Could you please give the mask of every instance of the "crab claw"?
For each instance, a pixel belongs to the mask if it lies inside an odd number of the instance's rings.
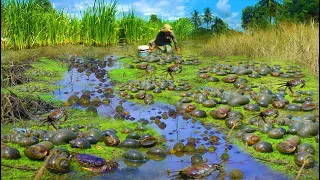
[[[92,168],[82,167],[83,169],[93,172],[103,172],[107,169],[101,168]]]
[[[82,167],[83,169],[94,172],[95,171],[91,168]]]
[[[171,171],[168,167],[167,172],[167,176],[169,177],[171,173]]]

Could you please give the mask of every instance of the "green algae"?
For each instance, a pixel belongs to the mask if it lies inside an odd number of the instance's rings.
[[[213,66],[218,63],[237,65],[241,62],[255,62],[260,64],[279,65],[285,68],[292,65],[288,65],[287,61],[283,61],[266,57],[257,59],[248,58],[243,56],[232,56],[223,58],[219,57],[198,57],[201,64],[196,66],[188,65],[182,65],[183,69],[182,73],[174,75],[176,81],[183,80],[187,80],[192,89],[189,91],[202,90],[206,87],[213,88],[221,88],[227,91],[238,91],[233,87],[233,83],[224,83],[222,80],[223,76],[215,76],[221,81],[217,82],[208,82],[207,80],[200,78],[197,72],[199,68],[204,67]],[[251,147],[248,148],[248,153],[256,158],[264,159],[263,163],[275,170],[286,174],[292,178],[296,176],[300,168],[294,163],[293,155],[282,154],[276,150],[276,144],[286,139],[289,135],[286,134],[282,139],[274,139],[268,138],[267,134],[263,134],[257,131],[254,133],[261,137],[261,139],[270,143],[271,143],[274,151],[271,153],[258,153]],[[278,91],[282,84],[294,78],[282,78],[269,76],[261,76],[261,78],[251,78],[243,75],[238,77],[246,78],[250,84],[266,88],[274,92]],[[127,83],[131,80],[138,80],[143,81],[146,79],[151,78],[151,74],[147,74],[142,70],[137,69],[121,68],[123,69],[111,70],[110,72],[112,80],[117,80],[116,77],[123,73],[130,74],[126,82],[123,78],[115,88],[118,90],[120,85]],[[302,78],[306,81],[306,85],[302,90],[298,86],[293,88],[294,91],[300,90],[305,91],[310,90],[314,92],[313,98],[317,103],[319,98],[319,82],[308,69],[296,66],[295,68],[301,69],[303,74],[306,76]],[[153,93],[151,90],[146,92],[153,95],[155,101],[167,103],[175,105],[181,97],[179,91],[173,91],[165,90],[160,93]],[[209,116],[210,111],[216,108],[207,108],[199,104],[191,102],[199,109],[204,110],[208,116],[207,118],[197,119],[203,123],[211,123],[217,129],[226,134],[230,131],[225,125],[225,121],[215,119]],[[243,120],[244,124],[249,124],[250,119],[257,115],[257,113],[248,112],[242,107],[234,107],[231,109],[241,112],[244,116]],[[305,114],[315,113],[317,116],[319,113],[319,108],[311,112],[297,112],[281,109],[279,109],[280,113],[280,117],[290,114],[294,116],[301,116]],[[309,143],[315,147],[316,151],[314,155],[315,161],[319,163],[319,146],[313,137],[311,138],[302,138],[302,142]],[[305,169],[303,174],[302,179],[318,179],[319,177],[317,170],[311,169]],[[152,73],[152,77],[165,78],[165,75],[158,69],[163,69],[169,65],[159,65],[153,64],[158,70]],[[244,151],[245,144],[241,141],[232,137],[231,142],[238,146]],[[286,97],[291,103],[294,98],[295,97],[289,96],[289,92],[288,89]],[[254,92],[260,93],[260,88],[253,88]],[[141,100],[133,99],[133,102],[143,103]],[[250,103],[256,103],[251,98]],[[275,162],[285,162],[285,165]],[[289,127],[281,126],[287,130]],[[261,108],[261,111],[265,110],[267,108]],[[234,134],[239,130],[234,130],[233,134]],[[131,93],[134,95],[137,93]]]
[[[121,142],[125,139],[127,135],[120,132],[122,128],[127,127],[133,129],[135,129],[140,123],[121,120],[115,120],[108,118],[94,116],[87,113],[82,110],[76,109],[70,109],[68,113],[72,116],[68,120],[60,125],[64,127],[71,126],[78,124],[83,125],[89,124],[88,122],[101,130],[106,130],[112,128],[117,130],[117,135]],[[98,142],[96,145],[92,145],[90,149],[83,149],[71,148],[69,144],[65,145],[60,145],[57,147],[64,147],[73,152],[80,153],[90,154],[102,157],[108,160],[121,160],[122,154],[128,150],[127,148],[123,148],[106,146],[103,142]],[[30,160],[23,154],[24,148],[16,144],[8,143],[7,142],[7,146],[11,147],[16,148],[20,151],[21,158],[17,160],[11,160],[1,159],[1,163],[7,165],[32,168],[39,169],[43,163],[43,161],[34,161]],[[80,178],[93,176],[95,174],[81,169],[81,166],[73,159],[71,162],[71,167],[69,173],[60,175],[51,173],[47,171],[44,176],[44,179],[58,178],[59,179],[71,179],[68,177],[76,178]],[[2,174],[2,179],[8,179],[25,177],[28,179],[33,179],[37,173],[33,171],[23,171],[15,169],[2,166],[3,173]],[[54,131],[53,127],[47,126],[39,127],[37,121],[30,121],[27,125],[23,122],[17,123],[14,127],[18,127],[22,128],[26,127],[29,129],[36,130],[40,128],[49,130]],[[146,134],[150,134],[155,136],[160,141],[155,147],[165,147],[165,144],[162,144],[161,139],[161,135],[156,131],[147,125],[147,130],[143,132],[137,132],[141,135]],[[6,127],[2,128],[2,134],[8,134],[13,127],[11,126]],[[143,148],[136,149],[144,153],[149,149]],[[84,129],[83,132],[87,132],[87,129]]]
[[[52,101],[54,94],[51,93],[60,86],[53,84],[62,79],[68,68],[67,68],[66,64],[51,59],[43,58],[31,63],[32,68],[26,72],[26,75],[33,80],[24,84],[7,88],[20,97],[24,97],[30,95],[37,96],[46,101],[50,101],[56,105],[61,106],[63,102],[59,101]],[[117,135],[122,142],[125,139],[127,135],[120,132],[123,127],[128,127],[134,130],[140,123],[121,120],[115,120],[108,118],[98,117],[85,112],[83,110],[67,108],[69,115],[68,120],[59,126],[65,127],[77,124],[85,125],[89,122],[101,130],[112,128],[118,130]],[[83,150],[71,148],[70,145],[62,145],[58,147],[64,147],[73,152],[92,154],[98,156],[102,157],[108,160],[112,159],[117,160],[121,159],[122,155],[128,148],[110,147],[106,146],[104,142],[100,142],[95,145],[92,145],[91,149],[87,149]],[[94,173],[83,170],[79,164],[73,159],[71,162],[71,166],[69,172],[65,174],[54,174],[46,170],[41,179],[71,179],[88,178],[94,176]],[[19,168],[34,169],[39,169],[42,165],[44,161],[31,161],[23,154],[24,148],[16,144],[8,143],[5,145],[20,150],[21,158],[17,160],[11,160],[1,159],[1,164]],[[31,120],[25,120],[13,123],[12,125],[1,126],[1,135],[10,134],[12,129],[17,127],[22,128],[26,128],[34,130],[43,129],[54,131],[53,127],[47,125],[40,127],[38,120],[35,119]],[[28,170],[21,170],[11,167],[1,166],[2,174],[2,179],[33,179],[36,175],[38,171]],[[147,130],[139,133],[142,134],[140,135],[150,133],[160,140],[156,147],[165,147],[165,144],[161,144],[161,138],[160,134],[147,125]],[[148,150],[144,148],[139,148],[140,152],[145,152]],[[2,93],[7,90],[1,89]]]

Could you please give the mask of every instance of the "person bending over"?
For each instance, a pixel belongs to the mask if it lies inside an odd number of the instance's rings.
[[[156,48],[161,49],[159,50],[163,51],[159,46],[164,46],[165,48],[164,50],[165,52],[170,53],[172,52],[172,48],[171,43],[173,40],[175,47],[176,51],[180,51],[177,41],[174,35],[173,28],[168,24],[164,24],[164,25],[160,30],[156,37],[156,39],[150,41],[149,44],[149,52],[151,52]]]

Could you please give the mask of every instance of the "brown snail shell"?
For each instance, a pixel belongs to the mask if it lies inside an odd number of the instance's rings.
[[[19,139],[19,141],[17,143],[22,147],[30,146],[38,143],[39,142],[38,138],[34,137],[27,137]]]
[[[48,149],[45,145],[41,144],[37,144],[35,145],[26,147],[24,150],[24,155],[28,158],[32,160],[35,160],[44,159],[44,158],[47,154],[48,153]]]
[[[119,144],[119,147],[133,148],[137,148],[140,147],[139,141],[138,141],[134,139],[128,138],[126,139]]]
[[[225,118],[228,114],[228,111],[226,111],[221,109],[218,109],[210,111],[210,116],[216,119],[221,119]]]
[[[188,113],[194,110],[195,110],[196,106],[195,108],[195,105],[191,104],[183,104],[182,107],[185,111],[186,112]]]
[[[229,173],[228,175],[231,180],[242,180],[244,176],[244,173],[239,169],[232,169]]]
[[[183,152],[195,152],[195,146],[190,144],[187,145],[183,147]]]
[[[305,111],[311,111],[315,109],[316,108],[316,104],[311,101],[307,101],[303,103],[301,107],[302,110]]]
[[[136,68],[140,69],[144,69],[143,70],[147,68],[148,66],[148,64],[144,63],[140,64],[138,64],[137,63]]]
[[[146,156],[139,151],[137,150],[129,149],[131,150],[129,150],[123,154],[123,156],[126,160],[133,161],[138,162],[136,161],[145,162],[146,160]]]
[[[249,145],[247,146],[251,146],[255,144],[261,140],[261,138],[257,135],[251,133],[247,133],[243,135],[243,141]]]
[[[74,139],[76,139],[76,137],[77,137],[75,133],[69,130],[65,129],[59,129],[50,139],[50,143],[51,141],[54,145],[58,145],[65,144]]]
[[[99,129],[95,128],[92,128],[88,130],[86,134],[86,136],[91,136],[95,137],[98,142],[102,142],[103,140],[103,134]]]
[[[40,144],[44,145],[49,149],[47,150],[51,150],[54,146],[52,142],[48,141],[43,141],[37,144]]]
[[[302,139],[298,136],[296,135],[292,135],[290,136],[285,140],[289,140],[295,142],[298,146],[300,144],[301,140]]]
[[[47,169],[55,172],[62,173],[66,172],[68,171],[70,167],[70,163],[68,159],[68,158],[61,156],[59,156],[55,154],[54,156],[53,154],[49,160],[47,167]]]
[[[305,161],[305,168],[309,168],[313,166],[314,164],[314,160],[315,162],[313,155],[307,152],[299,152],[301,153],[296,153],[294,157],[294,159],[295,163],[299,166],[303,166],[302,165]]]
[[[259,142],[253,145],[254,149],[258,152],[268,153],[273,152],[273,150],[272,145],[268,142],[263,141],[259,141]]]
[[[277,101],[273,101],[272,104],[273,107],[276,108],[281,109],[279,108],[284,108],[286,105],[285,101],[281,100],[275,100]]]
[[[139,142],[140,143],[142,147],[152,147],[156,145],[158,141],[154,136],[149,136],[145,137],[141,136]]]
[[[319,123],[317,122],[315,123],[307,123],[302,126],[297,132],[297,135],[304,138],[307,138],[317,135],[319,131]]]
[[[5,148],[1,148],[1,158],[8,159],[17,159],[21,158],[21,156],[19,150],[14,148],[8,147],[3,147]]]
[[[279,143],[276,145],[276,149],[281,153],[288,154],[292,153],[296,150],[297,144],[295,142],[288,140],[284,140],[286,141],[283,141]]]
[[[125,129],[124,127],[121,131],[121,133],[126,134],[128,134],[134,131],[130,128],[125,127]]]
[[[191,158],[191,164],[193,165],[201,163],[202,163],[206,162],[204,161],[202,155],[199,153],[195,153]]]
[[[153,98],[144,98],[144,103],[148,105],[153,103]]]
[[[150,148],[146,153],[147,154],[149,154],[157,156],[161,156],[166,157],[167,153],[164,149],[160,148],[152,147],[154,148]]]
[[[105,135],[103,138],[104,143],[108,146],[116,146],[120,143],[120,139],[119,141],[118,137],[111,135]]]
[[[82,138],[86,139],[90,144],[97,144],[98,143],[97,139],[93,136],[86,136]]]
[[[224,81],[222,82],[231,83],[235,82],[238,77],[237,75],[231,74],[232,75],[228,75],[222,79]]]
[[[87,149],[91,148],[91,145],[89,141],[83,138],[78,138],[74,140],[71,140],[69,143],[72,149],[73,148]]]
[[[16,143],[21,139],[26,137],[26,135],[18,132],[18,133],[13,134],[11,137],[11,143]]]
[[[279,139],[283,137],[284,133],[277,128],[275,129],[273,129],[268,132],[268,137],[275,139]]]
[[[98,98],[100,97],[96,97],[92,100],[91,104],[92,102],[92,105],[97,106],[99,106],[101,102],[102,101]]]
[[[146,92],[144,91],[138,93],[134,96],[138,99],[144,99],[146,94]]]
[[[174,145],[173,150],[175,150],[177,152],[182,152],[184,147],[184,144],[180,142],[178,142]]]
[[[311,154],[314,154],[315,153],[315,149],[311,144],[307,143],[303,143],[297,146],[297,153],[303,152],[307,152]]]
[[[229,118],[225,120],[225,124],[228,128],[232,128],[234,126],[236,129],[242,126],[241,120],[238,118]]]
[[[193,117],[202,118],[203,118],[207,117],[206,112],[202,110],[196,109],[192,111],[191,114]]]

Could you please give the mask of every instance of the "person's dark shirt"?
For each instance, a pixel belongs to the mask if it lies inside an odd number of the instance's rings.
[[[176,49],[178,48],[178,44],[173,32],[169,32],[169,33],[162,32],[160,31],[157,35],[156,40],[155,38],[155,43],[157,46],[170,45],[171,43],[171,38],[174,43]]]

